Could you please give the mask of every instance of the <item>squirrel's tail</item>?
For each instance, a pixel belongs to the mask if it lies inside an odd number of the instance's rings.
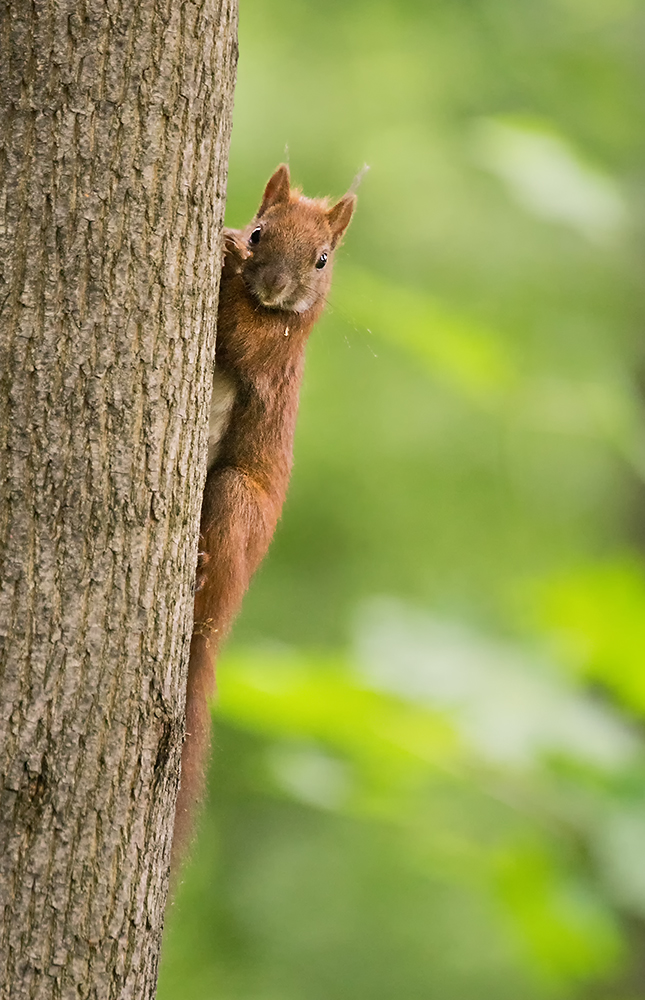
[[[216,650],[205,635],[197,633],[192,636],[188,671],[186,697],[186,733],[181,755],[181,777],[175,812],[171,862],[171,870],[176,878],[182,861],[186,854],[193,836],[195,815],[199,805],[203,801],[210,744],[211,721],[209,703],[215,687],[214,659]]]

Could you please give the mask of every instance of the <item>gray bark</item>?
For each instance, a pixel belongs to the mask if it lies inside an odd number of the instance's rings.
[[[140,999],[154,997],[183,727],[184,693],[200,500],[204,479],[225,183],[236,54],[237,0],[0,0],[0,998]]]

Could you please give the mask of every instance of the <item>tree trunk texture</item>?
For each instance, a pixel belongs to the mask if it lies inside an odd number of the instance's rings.
[[[204,478],[227,158],[236,60],[237,0],[0,0],[0,998],[148,999],[155,993],[181,743],[199,511]]]

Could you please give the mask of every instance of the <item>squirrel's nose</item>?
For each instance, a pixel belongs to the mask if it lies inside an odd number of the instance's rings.
[[[283,294],[287,289],[289,284],[288,279],[285,275],[272,272],[264,276],[264,281],[267,292],[272,295],[275,296]]]
[[[276,304],[283,300],[287,296],[290,289],[290,282],[288,277],[278,271],[271,270],[263,273],[261,282],[262,286],[263,296],[265,300]]]

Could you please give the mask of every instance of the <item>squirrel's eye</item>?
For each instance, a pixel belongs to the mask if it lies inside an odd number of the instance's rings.
[[[327,261],[328,257],[327,252],[322,253],[315,265],[317,269],[323,269]]]
[[[256,244],[260,241],[261,229],[262,228],[258,227],[254,230],[253,230],[250,236],[250,241],[252,244]]]

